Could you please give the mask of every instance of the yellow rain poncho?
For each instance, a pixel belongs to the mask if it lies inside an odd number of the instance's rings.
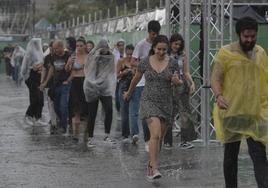
[[[268,61],[266,53],[260,46],[256,45],[255,50],[256,52],[256,56],[254,61],[247,58],[237,52],[231,51],[226,47],[221,48],[216,57],[212,77],[212,81],[220,76],[216,74],[221,74],[222,80],[222,95],[227,101],[229,105],[228,109],[224,110],[220,109],[215,103],[213,114],[214,122],[216,129],[217,138],[224,143],[239,141],[244,137],[246,138],[251,137],[255,140],[261,142],[265,145],[268,145]]]

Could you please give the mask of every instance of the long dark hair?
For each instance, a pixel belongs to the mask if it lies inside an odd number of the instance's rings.
[[[169,42],[167,36],[163,35],[158,35],[153,41],[151,48],[149,52],[149,56],[154,55],[154,49],[158,43],[167,43],[165,44],[169,45]]]
[[[179,41],[181,41],[181,46],[177,53],[177,55],[179,55],[183,54],[184,49],[185,45],[185,42],[181,34],[177,33],[174,33],[170,38],[169,42],[170,42],[169,54],[170,54],[172,50],[171,47],[172,42]]]

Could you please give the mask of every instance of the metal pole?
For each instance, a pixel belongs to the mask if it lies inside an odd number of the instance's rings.
[[[91,21],[91,14],[88,14],[88,23],[92,22]]]
[[[225,20],[224,15],[225,1],[226,0],[221,0],[221,30],[220,28],[221,34],[220,41],[220,45],[217,50],[222,46],[223,46],[224,42],[224,28],[225,22],[224,18]]]
[[[160,2],[159,3],[159,7],[162,8],[163,6],[163,0],[159,0]]]
[[[230,24],[229,28],[229,32],[230,42],[233,41],[233,0],[230,0],[230,9],[229,24]]]
[[[124,15],[127,15],[127,5],[125,1],[124,6]]]
[[[34,0],[32,6],[33,15],[32,20],[32,35],[34,35],[35,31],[35,20],[36,8],[36,4],[35,0]]]
[[[116,6],[116,17],[120,16],[119,15],[119,8],[120,7]]]
[[[166,8],[166,18],[167,32],[167,37],[170,38],[171,34],[171,27],[170,29],[171,25],[170,23],[171,19],[170,21],[171,16],[171,12],[169,11],[171,11],[170,6],[170,0],[166,0],[165,2]]]
[[[80,21],[79,22],[79,17],[77,17],[77,22],[76,20],[77,24],[76,22],[77,26],[81,23],[79,23]]]
[[[85,16],[83,14],[82,19],[82,23],[84,26],[85,22]]]
[[[185,44],[185,47],[186,51],[185,49],[186,57],[188,57],[190,60],[190,49],[191,49],[190,47],[191,43],[190,45],[191,39],[191,0],[185,2],[185,24],[183,24]],[[182,9],[181,7],[180,10]]]
[[[97,12],[94,12],[94,21],[97,21]]]
[[[207,65],[209,64],[209,49],[208,47],[210,46],[208,40],[209,42],[209,37],[210,29],[209,24],[210,26],[210,19],[208,15],[209,10],[208,9],[208,1],[210,0],[204,0],[202,3],[202,10],[204,23],[206,23],[207,24],[203,24],[203,46],[203,53],[204,51],[203,57],[203,79],[204,77],[203,85],[201,91],[201,138],[203,141],[203,143],[206,147],[208,144],[208,133],[207,114],[206,103],[208,103],[207,99],[206,84],[207,81],[205,77],[204,76],[206,76],[206,73],[205,73]]]
[[[136,0],[136,15],[139,11],[139,2],[140,1]]]
[[[99,13],[100,17],[99,15],[99,18],[101,21],[103,19],[102,10],[100,10]]]
[[[73,21],[72,26],[75,27],[75,18],[73,18]]]
[[[110,8],[108,8],[107,11],[107,17],[109,20],[110,16]]]
[[[179,31],[182,35],[184,39],[186,39],[185,32],[186,34],[185,30],[186,14],[186,5],[185,5],[183,0],[180,0],[179,3],[179,15],[180,13],[179,18]],[[190,27],[190,26],[191,25],[187,26]]]

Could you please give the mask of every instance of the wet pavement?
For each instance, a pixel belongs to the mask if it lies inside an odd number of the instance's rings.
[[[116,144],[108,145],[103,142],[104,132],[103,126],[100,122],[96,127],[95,134],[95,139],[96,147],[87,149],[82,141],[83,134],[81,140],[78,144],[73,143],[69,136],[57,135],[49,135],[49,126],[32,126],[25,124],[23,119],[28,103],[28,91],[24,85],[18,89],[14,83],[3,75],[0,75],[0,158],[0,188],[93,188],[204,188],[223,188],[222,158],[223,149],[220,144],[215,144],[205,147],[199,143],[195,143],[195,148],[188,150],[183,150],[178,147],[174,147],[170,150],[163,149],[161,153],[161,158],[160,171],[164,177],[158,181],[153,183],[147,182],[145,177],[148,154],[144,149],[144,144],[141,140],[137,146],[130,144],[123,144],[119,138],[121,134],[116,131],[116,119],[115,114],[112,129],[112,137],[116,140]],[[253,188],[257,187],[255,182],[252,164],[245,146],[243,146],[240,153],[239,160],[239,187],[244,188]],[[45,106],[44,111],[44,117],[48,120],[47,110]],[[175,143],[177,146],[179,138],[175,137]]]

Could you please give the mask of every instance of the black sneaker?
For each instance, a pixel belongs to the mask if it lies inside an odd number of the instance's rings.
[[[189,149],[194,148],[194,145],[192,143],[185,141],[186,142],[182,142],[180,145],[181,148],[184,149]]]
[[[56,126],[52,125],[50,127],[50,134],[53,135],[58,133],[57,128]]]
[[[79,143],[79,138],[75,137],[72,138],[72,139],[74,143],[77,143],[75,144]]]

